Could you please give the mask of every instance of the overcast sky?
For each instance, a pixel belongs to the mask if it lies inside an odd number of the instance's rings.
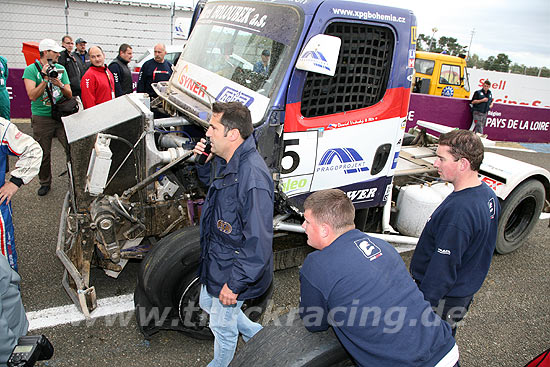
[[[433,27],[439,29],[435,34],[435,39],[444,36],[457,38],[459,44],[469,46],[472,30],[475,29],[471,47],[470,54],[477,54],[483,59],[503,53],[507,54],[513,63],[523,64],[527,66],[545,66],[550,69],[550,0],[471,0],[450,1],[432,0],[372,0],[367,2],[395,6],[412,10],[417,18],[418,32],[431,36]]]
[[[550,0],[460,0],[456,1],[434,0],[367,0],[363,2],[407,8],[413,11],[417,18],[418,32],[431,36],[433,27],[439,29],[435,34],[435,39],[444,36],[456,38],[461,45],[468,46],[475,28],[470,53],[477,54],[483,59],[503,53],[507,54],[513,63],[550,68]],[[168,3],[174,2],[179,5],[189,5],[197,0],[142,0],[147,2]]]

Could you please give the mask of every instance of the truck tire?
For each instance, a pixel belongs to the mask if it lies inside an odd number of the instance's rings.
[[[199,228],[195,226],[181,229],[172,233],[159,241],[142,262],[138,276],[138,282],[134,296],[134,301],[136,308],[136,319],[141,330],[145,337],[149,337],[163,329],[181,331],[192,337],[200,339],[208,339],[213,337],[208,325],[208,315],[199,306],[200,285],[197,274],[200,258],[200,235]],[[243,306],[243,310],[252,320],[256,321],[260,318],[272,296],[273,290],[272,284],[262,296],[252,300],[247,300]]]
[[[322,332],[313,333],[306,330],[299,315],[291,313],[282,316],[272,322],[255,335],[251,340],[239,349],[229,367],[247,367],[252,366],[261,367],[333,367],[356,366],[336,337],[332,329]]]
[[[507,254],[517,249],[521,246],[536,224],[540,215],[545,199],[545,190],[543,184],[537,180],[528,180],[515,188],[509,196],[501,204],[501,214],[499,219],[498,230],[496,245],[496,252],[500,254]]]

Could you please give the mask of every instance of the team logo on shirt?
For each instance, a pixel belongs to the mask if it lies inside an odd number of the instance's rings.
[[[494,219],[496,214],[496,204],[494,198],[491,198],[488,202],[488,204],[490,216],[491,219]]]
[[[446,255],[450,256],[451,255],[451,251],[447,249],[445,249],[437,248],[437,251],[439,254]]]
[[[353,241],[358,249],[362,252],[365,257],[371,261],[375,260],[376,259],[381,256],[382,256],[382,253],[379,247],[372,242],[369,238],[363,238],[365,239]]]
[[[217,221],[217,227],[220,231],[224,233],[229,234],[232,232],[232,227],[229,223],[224,221],[220,219],[220,220]]]

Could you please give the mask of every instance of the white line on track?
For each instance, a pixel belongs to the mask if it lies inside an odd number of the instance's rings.
[[[29,323],[29,331],[54,327],[60,325],[87,321],[81,311],[73,304],[61,306],[54,307],[37,311],[27,312],[27,316]],[[124,295],[106,298],[97,300],[98,307],[90,314],[90,319],[95,319],[103,317],[122,313],[134,310],[133,293]],[[399,253],[414,250],[415,246],[404,245],[395,247]]]
[[[83,314],[77,308],[74,304],[61,306],[26,313],[29,323],[29,331],[57,326],[72,323],[82,322],[86,320]],[[90,318],[94,319],[110,315],[122,313],[134,310],[133,294],[123,295],[97,300],[98,307],[90,314]]]

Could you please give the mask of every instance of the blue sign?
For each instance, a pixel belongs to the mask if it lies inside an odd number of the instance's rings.
[[[366,165],[366,163],[356,150],[352,148],[331,148],[325,152],[321,158],[317,172],[344,170],[345,174],[369,171],[369,169]]]
[[[452,97],[454,94],[454,89],[452,87],[448,86],[446,86],[442,91],[441,95],[447,97]]]
[[[246,94],[230,87],[224,87],[220,93],[216,98],[217,101],[226,103],[229,102],[237,101],[248,107],[253,103],[254,99],[253,97]]]

